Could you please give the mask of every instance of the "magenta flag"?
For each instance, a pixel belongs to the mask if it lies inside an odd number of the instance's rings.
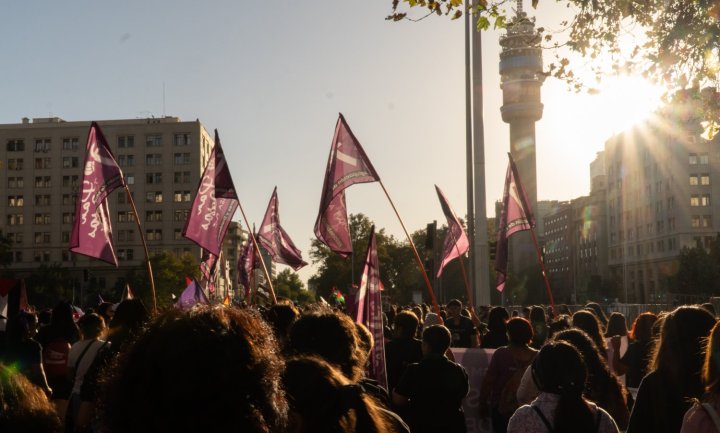
[[[255,267],[255,250],[253,246],[252,239],[248,239],[246,243],[242,248],[238,262],[238,279],[245,289],[245,297],[247,298],[250,294],[252,274]]]
[[[381,284],[375,232],[373,225],[370,234],[364,269],[359,290],[356,296],[356,303],[357,309],[356,322],[365,325],[373,336],[375,342],[370,357],[370,361],[367,367],[367,375],[378,382],[382,387],[387,388],[387,382],[384,345],[384,334],[381,292]]]
[[[215,145],[209,158],[203,174],[185,226],[182,232],[183,236],[191,240],[214,255],[219,257],[223,240],[232,217],[239,204],[238,198],[221,144],[217,130],[215,130]]]
[[[123,174],[117,163],[101,130],[96,122],[92,122],[88,136],[82,181],[82,188],[81,195],[76,202],[75,218],[71,236],[70,251],[87,256],[96,258],[117,266],[117,260],[112,243],[112,229],[107,200],[107,196],[116,189],[125,186]]]
[[[178,309],[188,310],[197,305],[207,305],[210,303],[202,288],[194,278],[187,286],[182,293],[175,304]]]
[[[508,153],[509,160],[503,196],[503,204],[498,227],[496,252],[495,269],[497,272],[497,280],[496,287],[501,293],[504,289],[507,273],[508,251],[508,240],[511,235],[518,232],[532,229],[535,225],[535,220],[524,189],[521,184],[517,168],[510,154]]]
[[[317,238],[335,252],[346,258],[352,253],[352,245],[346,208],[344,190],[353,184],[379,181],[379,177],[360,144],[353,134],[341,113],[336,126],[326,171],[319,211],[314,230]]]
[[[202,260],[200,264],[200,269],[203,276],[206,280],[210,280],[212,276],[215,272],[215,268],[217,264],[218,257],[203,248],[202,253]]]
[[[448,228],[443,247],[443,258],[437,273],[438,279],[441,275],[444,267],[452,260],[465,254],[469,249],[469,240],[463,227],[440,188],[435,184],[436,191],[444,214],[447,220]]]
[[[302,260],[300,251],[295,245],[280,224],[279,215],[279,205],[277,195],[277,187],[275,187],[272,195],[258,234],[258,240],[270,254],[274,262],[288,265],[296,271],[308,264]]]

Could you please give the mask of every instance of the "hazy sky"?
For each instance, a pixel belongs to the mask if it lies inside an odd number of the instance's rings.
[[[376,168],[411,232],[434,220],[445,222],[432,185],[439,184],[460,216],[466,212],[463,22],[433,17],[417,23],[384,21],[392,1],[311,0],[274,2],[161,0],[111,2],[95,1],[60,1],[4,2],[0,7],[3,25],[0,29],[0,123],[18,123],[22,117],[58,116],[68,121],[115,119],[170,115],[186,120],[200,119],[209,131],[218,128],[243,207],[252,222],[260,223],[274,185],[278,187],[281,222],[307,258],[317,212],[325,167],[338,112],[342,112]],[[549,78],[543,86],[544,118],[537,124],[538,192],[539,199],[568,199],[589,193],[589,165],[612,132],[624,128],[638,111],[627,107],[646,106],[652,95],[631,93],[626,86],[609,92],[611,96],[591,96],[568,93],[564,85]],[[508,126],[501,121],[499,109],[502,98],[498,77],[499,31],[483,34],[484,102],[488,212],[501,195],[509,143]],[[378,184],[366,184],[347,189],[349,212],[364,212],[391,233],[402,237],[402,230]],[[539,3],[538,26],[550,26],[566,10],[547,0]],[[313,272],[307,268],[300,273],[304,280]]]

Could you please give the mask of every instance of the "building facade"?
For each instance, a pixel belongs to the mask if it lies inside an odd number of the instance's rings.
[[[201,175],[214,144],[213,140],[199,120],[184,122],[175,117],[98,121],[122,170],[137,207],[137,216],[133,211],[124,190],[117,190],[108,197],[115,249],[119,263],[118,269],[101,261],[70,253],[69,246],[77,196],[81,185],[86,142],[90,125],[89,121],[67,121],[55,117],[51,118],[22,119],[20,124],[0,124],[0,181],[2,194],[0,206],[0,229],[12,242],[12,259],[10,270],[23,277],[41,265],[58,264],[71,270],[73,279],[79,286],[90,275],[100,287],[113,287],[128,269],[143,266],[145,256],[135,219],[140,219],[150,254],[168,250],[178,255],[188,253],[200,258],[200,248],[181,235]]]

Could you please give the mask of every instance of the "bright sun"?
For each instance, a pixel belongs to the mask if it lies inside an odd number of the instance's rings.
[[[664,89],[647,81],[639,76],[618,76],[604,79],[599,88],[599,93],[591,98],[595,106],[593,107],[598,119],[602,121],[611,133],[617,133],[627,130],[649,118],[652,112],[662,105],[661,99]]]

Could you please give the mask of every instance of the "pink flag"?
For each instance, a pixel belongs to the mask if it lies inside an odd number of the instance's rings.
[[[387,388],[387,380],[384,347],[384,331],[382,317],[382,303],[380,286],[381,284],[375,232],[374,225],[371,229],[364,269],[359,290],[356,296],[357,309],[356,322],[365,325],[373,336],[375,343],[372,350],[368,367],[368,376],[378,382],[382,386]]]
[[[447,220],[448,228],[443,247],[443,258],[437,273],[438,278],[441,276],[444,266],[454,259],[463,255],[469,250],[469,240],[465,231],[461,223],[452,209],[443,193],[437,185],[435,185],[436,190],[444,214]]]
[[[379,181],[379,177],[358,141],[352,133],[341,113],[337,123],[328,161],[318,217],[315,226],[316,237],[333,251],[345,257],[353,253],[346,208],[344,190],[352,184]]]
[[[520,181],[517,169],[511,155],[508,152],[509,162],[507,171],[503,197],[503,205],[498,227],[496,253],[495,268],[497,272],[497,283],[496,287],[501,293],[504,289],[507,273],[508,251],[508,239],[511,235],[520,231],[531,230],[535,225],[535,221],[525,192]]]
[[[202,274],[205,279],[209,281],[212,277],[214,275],[218,257],[203,248],[202,253],[202,260],[200,264],[200,269]]]
[[[106,197],[117,188],[125,186],[123,174],[116,161],[101,130],[96,122],[92,122],[87,141],[83,175],[81,196],[76,202],[75,218],[71,238],[70,251],[99,259],[117,266],[117,260],[112,243],[112,229]]]
[[[250,294],[252,274],[255,267],[255,250],[253,246],[252,239],[248,239],[246,243],[242,248],[238,262],[238,281],[244,286],[246,300]]]
[[[280,224],[279,215],[279,205],[277,195],[277,187],[275,187],[272,195],[258,234],[258,239],[263,246],[270,254],[274,262],[289,265],[296,271],[308,264],[302,260],[300,251],[294,244]]]
[[[238,198],[222,148],[217,130],[215,130],[215,145],[206,166],[182,234],[187,238],[191,240],[214,255],[219,256],[223,240],[232,217],[239,204]]]

